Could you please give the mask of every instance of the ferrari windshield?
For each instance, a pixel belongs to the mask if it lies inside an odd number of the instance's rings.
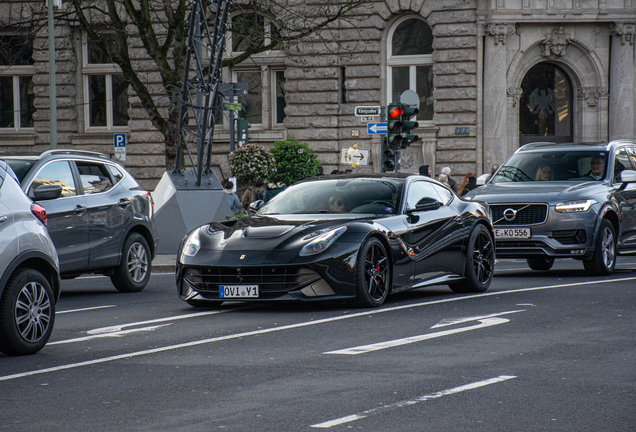
[[[377,178],[344,178],[340,179],[331,179],[303,182],[289,187],[277,195],[257,212],[262,215],[276,214],[346,213],[394,214],[398,212],[403,183],[403,179]]]
[[[523,152],[513,154],[495,174],[492,183],[497,184],[512,182],[550,181],[573,181],[578,182],[602,180],[606,177],[607,151],[574,151]]]

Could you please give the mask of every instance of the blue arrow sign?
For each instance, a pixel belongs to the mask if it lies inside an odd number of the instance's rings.
[[[374,134],[387,134],[388,129],[388,125],[385,121],[381,123],[368,123],[367,126],[367,132],[369,135]]]

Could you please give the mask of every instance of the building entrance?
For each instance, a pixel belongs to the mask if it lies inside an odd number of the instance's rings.
[[[538,141],[551,142],[569,142],[573,141],[572,112],[572,85],[564,71],[554,64],[548,63],[539,63],[531,68],[521,82],[522,93],[519,105],[519,141],[520,145]]]

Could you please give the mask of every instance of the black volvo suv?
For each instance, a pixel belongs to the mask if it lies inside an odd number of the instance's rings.
[[[555,258],[573,258],[582,260],[587,273],[594,275],[609,275],[615,267],[617,254],[636,254],[636,141],[620,140],[605,143],[535,143],[524,145],[505,161],[485,185],[465,195],[470,199],[484,201],[490,205],[496,242],[497,258],[525,258],[530,268],[537,270],[551,269]]]
[[[104,154],[83,151],[60,149],[48,151],[36,156],[2,156],[20,180],[23,191],[34,201],[45,208],[48,219],[47,227],[58,253],[61,278],[72,278],[85,273],[101,273],[109,276],[116,289],[123,292],[141,291],[146,285],[150,277],[152,260],[156,250],[157,234],[153,220],[153,203],[150,192],[143,190],[131,175],[123,168]]]

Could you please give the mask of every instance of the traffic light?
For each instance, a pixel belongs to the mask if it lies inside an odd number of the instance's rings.
[[[237,132],[238,142],[239,146],[247,145],[252,136],[249,133],[249,129],[252,125],[244,118],[238,118],[236,122],[237,122]]]
[[[403,125],[402,120],[402,114],[404,113],[402,105],[398,104],[389,104],[387,108],[388,121],[387,128],[387,148],[391,148],[395,149],[399,148],[402,138],[402,129]]]
[[[409,105],[403,105],[402,108],[401,120],[402,126],[402,140],[400,143],[402,148],[405,148],[406,146],[410,146],[411,143],[419,140],[418,136],[412,134],[412,129],[417,128],[420,124],[416,121],[411,121],[412,117],[417,115],[419,111],[417,107]]]
[[[384,158],[383,167],[383,172],[394,171],[396,163],[396,154],[397,150],[394,148],[386,147],[383,154]]]

